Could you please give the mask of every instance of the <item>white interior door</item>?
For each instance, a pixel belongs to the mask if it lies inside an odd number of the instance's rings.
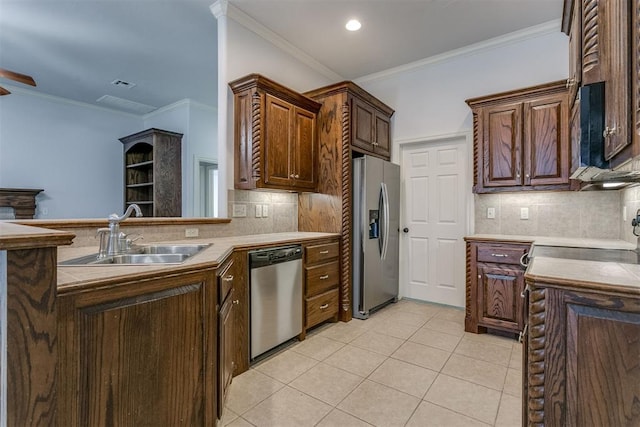
[[[404,218],[403,255],[404,261],[401,288],[402,295],[410,298],[463,307],[465,299],[465,243],[463,238],[468,232],[468,201],[470,197],[471,187],[468,182],[469,170],[466,135],[434,141],[408,145],[402,148],[402,174]]]

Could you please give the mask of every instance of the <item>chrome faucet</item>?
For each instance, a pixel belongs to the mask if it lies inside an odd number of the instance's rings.
[[[140,207],[136,204],[130,204],[123,215],[119,217],[115,212],[108,216],[109,228],[101,228],[97,230],[97,233],[100,237],[100,242],[98,258],[99,259],[109,256],[116,255],[123,252],[126,248],[126,235],[120,232],[119,226],[120,222],[130,217],[130,216],[135,210],[137,218],[143,216]]]

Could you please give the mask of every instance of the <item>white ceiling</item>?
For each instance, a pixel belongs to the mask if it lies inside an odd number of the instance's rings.
[[[92,104],[105,94],[156,107],[161,107],[186,98],[208,105],[216,106],[217,52],[216,21],[209,9],[214,0],[0,0],[0,67],[33,76],[38,84],[36,91]],[[561,18],[563,0],[230,0],[233,5],[345,79],[355,79],[535,25]],[[344,24],[351,17],[359,18],[364,26],[356,33],[345,31]],[[113,86],[109,83],[117,79],[135,83],[132,89]],[[0,78],[2,86],[19,87],[16,83]]]

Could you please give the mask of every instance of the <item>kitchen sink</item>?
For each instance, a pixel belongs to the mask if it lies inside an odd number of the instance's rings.
[[[156,264],[178,264],[183,262],[187,259],[210,246],[210,244],[191,244],[175,245],[160,244],[156,245],[142,245],[133,247],[123,254],[111,255],[98,259],[98,254],[93,254],[60,262],[58,264],[62,266],[93,266],[116,265],[133,265]]]

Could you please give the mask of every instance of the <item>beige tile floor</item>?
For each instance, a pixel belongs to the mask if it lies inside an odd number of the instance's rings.
[[[488,334],[477,335],[464,332],[464,311],[459,309],[404,299],[381,310],[364,321],[355,319],[350,322],[323,325],[308,335],[306,340],[293,344],[270,358],[259,363],[232,381],[221,424],[227,426],[317,426],[321,427],[394,426],[506,426],[513,427],[521,425],[521,345],[512,339]]]

